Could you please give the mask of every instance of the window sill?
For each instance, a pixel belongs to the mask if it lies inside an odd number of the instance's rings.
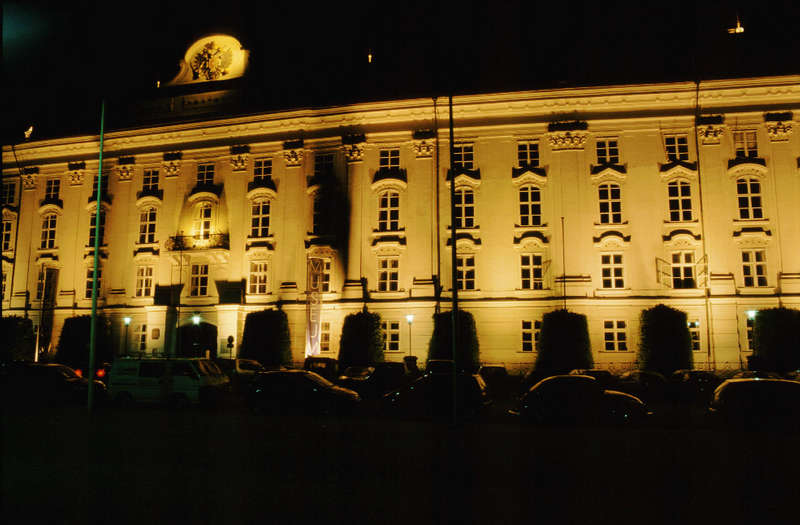
[[[733,225],[741,227],[764,226],[768,226],[770,222],[768,218],[747,219],[743,219],[733,219]]]
[[[395,291],[384,291],[370,290],[369,293],[372,299],[392,299],[407,298],[409,294],[406,290],[402,289]]]
[[[597,229],[615,229],[626,228],[629,224],[628,220],[618,223],[600,223],[596,222],[592,225]]]
[[[606,354],[621,355],[619,354],[628,355],[635,355],[636,352],[633,350],[619,350],[615,351],[609,350],[600,350],[599,349],[598,354]]]
[[[775,295],[778,287],[770,286],[766,286],[764,287],[737,287],[737,294],[740,295],[758,296],[761,295],[767,296],[768,295]]]
[[[630,288],[614,289],[609,289],[602,288],[598,289],[595,289],[595,297],[623,297],[631,295],[632,291]]]
[[[278,299],[278,295],[273,293],[261,294],[251,294],[247,293],[249,294],[245,294],[245,303],[250,304],[266,304],[276,302]]]

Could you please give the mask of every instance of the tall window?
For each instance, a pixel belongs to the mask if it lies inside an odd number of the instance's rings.
[[[739,219],[759,219],[763,218],[763,213],[760,186],[760,182],[754,178],[741,178],[737,180],[737,188],[739,215]]]
[[[455,201],[454,201],[456,216],[456,223],[455,227],[458,229],[467,228],[473,228],[475,223],[475,198],[473,189],[463,188],[455,190]]]
[[[205,240],[210,238],[212,215],[212,207],[210,203],[202,203],[197,206],[194,224],[194,238]]]
[[[671,254],[672,282],[675,289],[695,288],[694,269],[694,251],[676,251]]]
[[[378,281],[378,291],[395,291],[399,290],[399,257],[383,257],[378,260],[379,264]]]
[[[46,181],[45,194],[45,198],[49,200],[54,199],[58,199],[60,192],[60,179],[49,179]]]
[[[57,215],[53,213],[44,216],[42,220],[42,227],[40,249],[51,249],[55,248],[57,220]]]
[[[691,185],[685,181],[673,181],[668,184],[668,200],[670,219],[671,222],[692,221],[692,212]]]
[[[143,209],[140,213],[139,232],[138,244],[148,244],[156,242],[155,241],[157,210],[153,207]]]
[[[206,296],[208,289],[208,265],[201,265],[197,264],[191,266],[190,295],[193,296]]]
[[[400,323],[396,321],[385,321],[381,323],[381,327],[385,335],[384,346],[384,352],[396,352],[400,351]]]
[[[142,353],[146,352],[147,344],[147,324],[140,324],[142,325],[137,325],[134,334],[134,339],[136,346],[137,351]]]
[[[41,300],[43,298],[46,281],[47,271],[44,266],[40,266],[37,278],[36,297],[37,300]]]
[[[617,139],[600,139],[596,141],[597,163],[599,164],[619,164],[619,148]]]
[[[87,267],[86,276],[85,299],[91,299],[92,297],[93,286],[94,268],[90,266],[91,267]],[[97,290],[98,296],[100,295],[102,278],[102,268],[98,265],[97,274]]]
[[[98,222],[96,213],[92,213],[90,219],[90,224],[88,246],[94,247],[95,242],[95,237],[98,233]],[[105,211],[101,209],[99,219],[99,239],[97,239],[102,246],[104,242],[105,218]]]
[[[2,270],[2,292],[0,296],[3,300],[5,299],[6,295],[6,286],[8,275],[7,276],[7,272],[4,267]]]
[[[12,221],[8,220],[4,220],[2,223],[2,252],[10,251],[12,248]]]
[[[692,347],[692,351],[696,352],[701,350],[701,343],[700,324],[699,320],[688,321],[688,326],[689,330],[691,343]]]
[[[538,141],[525,141],[518,143],[518,165],[521,167],[539,167],[539,146]]]
[[[519,193],[520,226],[537,226],[541,225],[541,192],[539,188],[535,186],[527,185],[520,188]]]
[[[326,293],[331,291],[331,269],[332,267],[330,259],[325,259],[323,263],[322,274],[321,291]]]
[[[623,254],[601,254],[601,261],[602,288],[613,289],[620,289],[624,288],[624,277]]]
[[[599,186],[598,190],[600,217],[600,223],[605,224],[619,224],[622,222],[621,207],[621,190],[619,184],[609,183],[604,183]]]
[[[379,168],[399,168],[400,164],[400,149],[385,149],[380,151],[379,162]]]
[[[521,288],[528,290],[539,290],[543,289],[543,263],[541,254],[523,254],[520,256],[521,264]]]
[[[748,130],[746,131],[734,131],[734,137],[735,153],[737,158],[754,158],[758,157],[757,140],[756,130]]]
[[[197,169],[197,185],[208,185],[213,184],[215,168],[215,165],[212,163],[206,163],[202,164],[198,164]]]
[[[744,287],[763,287],[767,286],[765,250],[743,250],[741,254],[744,283]]]
[[[146,169],[144,171],[142,191],[144,192],[151,191],[157,191],[159,188],[159,171],[154,169]]]
[[[386,191],[380,194],[378,210],[379,215],[378,220],[378,227],[379,231],[395,231],[399,230],[399,193],[395,191]]]
[[[320,323],[320,352],[330,352],[331,348],[330,347],[331,333],[330,322],[324,322],[324,321]]]
[[[248,294],[257,295],[264,295],[268,293],[268,263],[265,261],[250,261]]]
[[[320,235],[323,233],[322,214],[321,210],[322,208],[322,204],[321,197],[317,193],[312,200],[312,233],[316,235]]]
[[[266,199],[261,199],[252,203],[251,208],[251,224],[250,237],[255,238],[263,238],[269,236],[270,220],[270,200]]]
[[[334,153],[316,153],[314,157],[314,175],[317,177],[329,175],[333,175],[334,161]]]
[[[627,351],[626,321],[622,320],[608,320],[604,322],[604,351]]]
[[[748,315],[746,322],[746,332],[747,346],[747,350],[751,352],[754,351],[754,336],[755,318],[754,314],[753,316]]]
[[[268,158],[262,158],[254,160],[254,181],[262,181],[268,179],[272,174],[272,160]]]
[[[475,290],[475,259],[474,255],[457,255],[456,259],[457,263],[457,282],[458,290]]]
[[[453,164],[454,168],[474,169],[474,159],[473,144],[455,144],[453,150]]]
[[[135,293],[136,297],[149,297],[153,295],[153,274],[154,266],[137,266],[136,286]]]
[[[677,161],[688,161],[689,156],[688,151],[688,141],[686,135],[669,135],[664,137],[665,147],[668,161],[672,162]]]
[[[4,181],[1,188],[0,193],[0,205],[15,205],[16,201],[16,182],[10,181]]]
[[[536,351],[541,331],[541,320],[536,320],[532,321],[528,320],[522,320],[522,343],[521,352],[532,352]]]

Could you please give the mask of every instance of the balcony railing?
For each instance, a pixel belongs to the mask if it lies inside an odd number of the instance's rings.
[[[199,235],[198,236],[188,235],[171,236],[166,242],[166,250],[171,251],[198,250],[213,249],[220,249],[229,250],[229,233],[221,233],[219,234],[210,234],[205,236]]]

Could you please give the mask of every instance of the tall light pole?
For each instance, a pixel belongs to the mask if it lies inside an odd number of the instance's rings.
[[[127,316],[122,319],[124,320],[123,321],[125,326],[124,349],[123,347],[125,357],[129,354],[128,339],[129,326],[131,321],[131,317]]]
[[[414,318],[414,314],[407,314],[406,317],[409,329],[409,337],[408,342],[409,354],[407,355],[411,356],[412,354],[411,332],[411,329]]]

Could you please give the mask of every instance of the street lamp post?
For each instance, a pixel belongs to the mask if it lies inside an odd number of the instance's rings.
[[[411,356],[412,354],[411,332],[411,329],[414,318],[414,314],[407,314],[406,317],[409,329],[409,341],[408,339],[409,354],[407,355]]]
[[[129,352],[128,343],[128,338],[129,326],[131,321],[131,317],[127,316],[123,318],[123,320],[125,327],[124,350],[124,355],[127,356]]]

